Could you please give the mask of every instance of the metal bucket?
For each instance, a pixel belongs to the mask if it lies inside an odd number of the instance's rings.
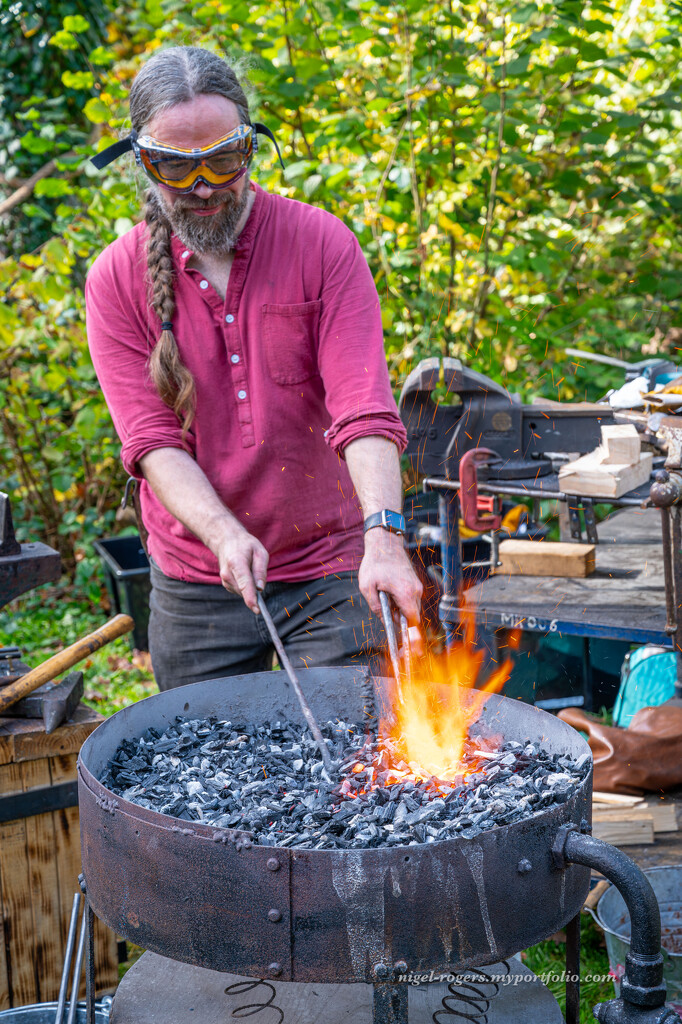
[[[660,908],[664,966],[664,977],[667,987],[667,1000],[678,1012],[682,1012],[682,866],[663,866],[644,871],[654,891]],[[613,974],[616,994],[619,995],[619,983],[630,946],[630,918],[623,898],[612,884],[599,899],[593,917],[605,934],[610,967]]]
[[[58,1002],[47,1002],[19,1007],[0,1012],[0,1024],[54,1024]],[[95,1015],[95,1024],[109,1024],[111,1000],[107,1000],[97,1004]],[[75,1018],[76,1024],[86,1024],[86,1004],[83,1002],[78,1004]]]

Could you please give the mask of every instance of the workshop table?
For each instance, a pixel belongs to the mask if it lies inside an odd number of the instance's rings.
[[[493,632],[499,628],[626,640],[635,644],[652,643],[672,649],[672,641],[666,630],[666,617],[660,511],[656,509],[629,508],[616,511],[599,525],[599,543],[596,548],[596,570],[587,578],[509,576],[498,573],[466,591],[464,597],[467,606],[474,609],[478,624]]]

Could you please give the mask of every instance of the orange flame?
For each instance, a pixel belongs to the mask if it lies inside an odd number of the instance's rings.
[[[461,637],[449,650],[439,657],[427,656],[411,664],[411,678],[402,680],[402,701],[395,701],[395,722],[381,722],[380,735],[388,737],[393,751],[399,752],[400,761],[389,766],[390,774],[386,784],[405,779],[427,779],[431,777],[445,781],[452,781],[467,774],[462,757],[470,728],[478,719],[489,695],[500,690],[510,675],[511,661],[507,660],[493,671],[483,685],[476,688],[485,653],[475,647],[475,626],[472,614],[462,609],[463,630]],[[482,750],[490,750],[502,742],[499,737],[497,743],[479,742]]]

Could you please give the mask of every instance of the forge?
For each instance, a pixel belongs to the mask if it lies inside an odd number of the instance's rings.
[[[488,697],[472,730],[484,750],[488,738],[495,737],[492,761],[513,754],[507,767],[520,778],[532,763],[530,748],[537,754],[539,769],[547,773],[547,759],[576,769],[559,800],[533,805],[527,815],[471,831],[470,816],[458,835],[399,832],[397,841],[345,846],[281,845],[254,829],[213,824],[184,805],[182,818],[134,802],[123,793],[141,786],[134,774],[112,789],[111,767],[123,749],[139,758],[139,738],[173,744],[185,723],[261,723],[277,730],[290,727],[289,743],[301,745],[302,715],[283,671],[207,681],[161,693],[123,710],[102,724],[83,746],[78,765],[84,877],[92,910],[117,933],[159,956],[213,972],[255,979],[286,989],[288,983],[372,986],[371,1017],[376,1024],[406,1024],[409,1018],[407,975],[448,975],[500,962],[567,926],[569,977],[578,969],[578,916],[590,886],[590,867],[598,867],[622,887],[633,918],[633,945],[616,1012],[631,1011],[636,1016],[598,1017],[605,1021],[669,1022],[660,970],[660,917],[642,875],[621,853],[590,837],[591,771],[588,747],[578,733],[545,712],[494,694]],[[378,713],[391,714],[395,682],[352,669],[311,669],[301,673],[301,681],[318,722],[366,722],[369,687]],[[570,983],[568,1022],[577,1021],[577,980]],[[343,806],[336,780],[331,780],[332,807]],[[480,1004],[481,1014],[451,1018],[495,1022]],[[444,797],[426,792],[420,795],[419,809]],[[475,779],[449,788],[476,791],[483,783]],[[305,757],[304,764],[288,768],[291,783],[304,774]]]

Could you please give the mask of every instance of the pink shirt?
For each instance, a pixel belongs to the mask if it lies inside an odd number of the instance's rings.
[[[194,457],[225,504],[270,553],[268,579],[294,582],[358,568],[362,555],[362,516],[342,453],[346,444],[362,436],[383,435],[404,450],[406,435],[393,398],[384,353],[379,302],[373,279],[355,236],[340,220],[323,210],[268,193],[255,184],[255,202],[235,250],[225,302],[188,262],[192,253],[173,235],[176,305],[173,323],[181,359],[196,379],[197,415],[184,443],[178,418],[157,396],[148,376],[147,359],[160,333],[160,322],[147,302],[146,224],[138,225],[109,246],[95,261],[86,281],[87,332],[93,362],[121,443],[125,470],[141,479],[138,462],[146,453],[160,447],[183,447]],[[187,581],[219,583],[218,566],[212,553],[165,509],[142,478],[140,499],[152,557],[166,575]]]

